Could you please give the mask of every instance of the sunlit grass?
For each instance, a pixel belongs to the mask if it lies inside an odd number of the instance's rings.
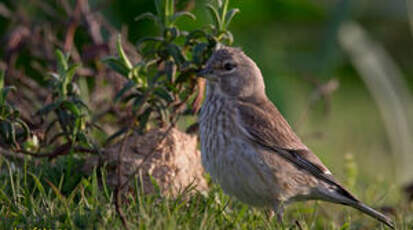
[[[47,161],[41,162],[36,166],[24,163],[17,165],[1,157],[0,192],[0,229],[10,229],[19,228],[24,229],[36,228],[58,229],[123,229],[122,225],[113,205],[113,192],[106,184],[102,176],[106,170],[96,170],[90,175],[83,175],[79,169],[82,161],[74,159],[71,155],[57,160],[53,166]],[[210,191],[205,194],[198,193],[190,189],[184,191],[176,198],[165,198],[159,194],[145,195],[141,193],[142,189],[138,187],[138,181],[136,177],[134,183],[135,191],[128,194],[123,204],[123,208],[131,229],[299,229],[298,224],[303,229],[385,229],[381,225],[369,217],[351,209],[322,202],[309,202],[292,205],[287,208],[283,226],[279,225],[275,218],[269,220],[263,211],[251,208],[227,197],[217,185],[211,185]],[[375,183],[368,186],[364,191],[358,194],[372,204],[380,206],[383,193],[378,191],[388,189],[384,183]],[[393,206],[397,209],[397,222],[401,229],[410,229],[413,225],[413,218],[406,205],[400,205],[394,202]]]

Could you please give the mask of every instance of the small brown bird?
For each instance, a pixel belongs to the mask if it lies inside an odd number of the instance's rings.
[[[390,227],[395,228],[390,218],[371,208],[360,201],[334,179],[331,173],[308,147],[302,143],[290,126],[277,109],[266,96],[264,83],[260,70],[254,62],[238,48],[223,47],[216,50],[208,61],[204,70],[200,71],[198,75],[207,79],[207,94],[199,116],[202,161],[206,171],[210,173],[212,179],[220,184],[225,193],[234,196],[245,203],[254,206],[272,209],[282,222],[283,206],[292,202],[306,200],[322,200],[345,205],[355,208],[375,218]]]

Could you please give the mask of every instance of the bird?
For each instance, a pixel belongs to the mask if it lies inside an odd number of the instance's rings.
[[[321,161],[301,140],[295,133],[289,124],[276,107],[268,98],[265,92],[265,84],[260,70],[256,63],[239,48],[222,45],[214,50],[204,65],[196,75],[206,79],[206,94],[198,119],[202,165],[209,174],[213,181],[219,184],[225,193],[236,198],[245,204],[273,211],[281,224],[285,206],[298,201],[319,200],[350,206],[376,219],[394,230],[394,224],[391,218],[370,207],[362,202],[336,180],[330,171]]]

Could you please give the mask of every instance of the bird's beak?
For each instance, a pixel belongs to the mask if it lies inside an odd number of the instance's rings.
[[[214,76],[212,68],[208,67],[207,67],[203,69],[198,72],[197,75],[199,77],[206,78],[206,79],[211,81],[215,81],[217,80],[215,74]]]

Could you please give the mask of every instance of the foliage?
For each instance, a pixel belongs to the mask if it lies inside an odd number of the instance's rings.
[[[15,86],[4,86],[4,72],[0,70],[0,139],[0,146],[4,145],[11,148],[19,148],[18,140],[26,140],[29,136],[30,130],[26,123],[19,118],[19,112],[12,106],[8,104],[6,100],[8,93],[12,90],[16,90]]]
[[[177,119],[178,114],[192,114],[196,105],[199,101],[194,100],[196,81],[196,72],[200,70],[218,43],[222,42],[232,44],[232,36],[227,27],[238,9],[233,9],[227,12],[228,0],[224,1],[224,4],[218,1],[217,7],[207,4],[212,16],[217,24],[209,25],[212,30],[208,29],[189,31],[185,31],[177,26],[176,22],[179,18],[187,17],[195,21],[195,16],[188,12],[174,12],[174,0],[155,0],[156,10],[156,15],[151,13],[145,13],[135,19],[139,21],[146,18],[152,19],[160,28],[160,36],[152,37],[145,37],[138,41],[137,46],[141,49],[142,60],[137,63],[131,63],[122,46],[121,38],[119,37],[117,43],[118,57],[107,57],[104,61],[115,71],[124,77],[127,81],[115,97],[115,101],[125,103],[131,102],[134,114],[137,119],[136,123],[142,133],[152,121],[156,127],[162,127]],[[120,130],[116,135],[120,134],[124,130]]]
[[[88,106],[84,103],[80,97],[78,87],[73,80],[76,71],[80,66],[76,64],[72,65],[69,64],[69,56],[64,54],[59,50],[56,51],[57,63],[57,73],[50,73],[51,78],[49,86],[52,92],[51,97],[51,101],[42,107],[35,115],[40,116],[46,116],[50,113],[55,113],[55,118],[50,121],[46,129],[46,136],[48,136],[48,132],[55,126],[60,125],[57,133],[48,140],[46,144],[50,144],[56,141],[61,137],[65,138],[64,144],[75,145],[73,144],[92,146],[86,133],[88,127],[87,122]]]
[[[208,1],[205,7],[196,0],[196,7],[190,12],[192,0],[102,1],[57,1],[51,0],[23,2],[5,1],[0,3],[0,28],[2,45],[0,49],[0,69],[6,69],[0,76],[0,229],[33,227],[58,228],[122,228],[121,221],[113,205],[115,194],[105,183],[105,168],[98,169],[91,175],[84,175],[80,168],[86,157],[83,153],[97,153],[109,143],[131,128],[143,132],[149,128],[173,125],[178,119],[187,126],[191,124],[200,102],[201,88],[195,74],[203,65],[217,43],[232,44],[234,38],[228,28],[239,9],[230,9],[228,0]],[[336,47],[336,31],[344,18],[350,17],[350,10],[342,10],[341,4],[349,1],[338,1],[336,12],[329,12],[329,5],[300,0],[296,1],[267,0],[263,1],[231,1],[242,9],[243,14],[231,28],[237,35],[237,42],[259,65],[264,74],[269,95],[294,127],[294,116],[301,113],[310,90],[302,81],[302,75],[337,77],[342,86],[332,99],[331,120],[312,120],[298,131],[340,179],[346,183],[363,201],[376,207],[388,202],[393,205],[384,207],[395,213],[400,229],[413,229],[411,206],[403,201],[395,187],[376,178],[393,178],[392,169],[388,167],[389,147],[384,140],[385,132],[373,103],[351,67]],[[178,199],[161,198],[160,194],[144,195],[138,191],[128,196],[123,207],[126,217],[132,226],[154,229],[223,229],[275,229],[372,229],[380,227],[375,222],[355,211],[311,203],[302,204],[289,208],[284,226],[279,226],[274,219],[268,222],[264,213],[231,200],[215,185],[207,194],[196,194],[187,199],[185,190]],[[411,74],[411,65],[407,32],[397,28],[407,28],[397,14],[388,14],[385,7],[385,18],[375,11],[374,23],[361,12],[360,19],[372,34],[381,39],[403,65],[403,71]],[[141,14],[134,23],[133,18],[143,10],[151,10],[152,3],[156,3],[152,13]],[[385,33],[398,36],[381,36],[376,26],[389,28]],[[343,150],[357,154],[343,162]],[[321,146],[318,131],[328,134]],[[210,23],[204,22],[203,11],[210,16]],[[119,22],[127,24],[127,29],[120,29]],[[379,154],[371,164],[371,153]]]
[[[114,194],[105,181],[106,168],[97,169],[89,176],[76,173],[77,180],[70,180],[66,173],[69,166],[65,164],[66,158],[73,157],[69,155],[58,158],[55,166],[44,163],[35,168],[31,168],[27,161],[20,167],[14,167],[12,162],[0,158],[0,221],[0,229],[26,228],[51,229],[105,229],[109,227],[113,229],[124,229],[113,205]],[[307,229],[311,230],[324,229],[386,229],[376,221],[352,209],[341,207],[337,205],[329,206],[322,202],[316,203],[311,202],[292,205],[287,208],[283,226],[277,223],[277,219],[273,218],[269,221],[265,213],[257,209],[253,209],[242,203],[231,199],[223,193],[219,186],[213,185],[207,194],[198,193],[190,187],[183,189],[177,198],[166,198],[157,193],[150,195],[143,195],[140,185],[139,176],[134,176],[133,181],[135,192],[128,195],[124,209],[125,214],[130,222],[131,229],[270,229]],[[411,212],[401,210],[399,222],[399,229],[411,229],[413,225]],[[376,193],[370,194],[366,191],[360,191],[364,200],[375,200],[380,199],[380,194]],[[385,185],[380,183],[379,188],[385,189]],[[369,189],[376,186],[372,184]]]

